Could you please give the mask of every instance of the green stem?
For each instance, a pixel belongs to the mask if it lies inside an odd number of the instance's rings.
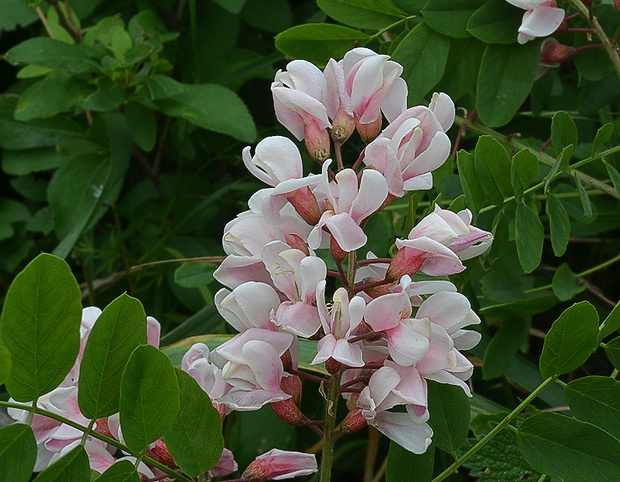
[[[584,277],[591,274],[595,272],[606,268],[619,261],[620,261],[620,254],[601,264],[582,272],[575,275],[577,277]]]
[[[82,445],[85,445],[87,438],[91,433],[93,425],[94,425],[95,421],[95,419],[91,419],[87,428],[84,432],[81,442]]]
[[[595,34],[598,36],[612,63],[619,77],[620,75],[620,58],[616,49],[603,30],[596,17],[590,17],[590,13],[587,7],[583,4],[581,0],[569,0],[589,22],[593,29]]]
[[[431,482],[438,482],[444,480],[452,474],[459,467],[465,462],[481,448],[492,438],[504,428],[528,405],[548,386],[555,381],[555,377],[550,377],[545,380],[520,404],[496,426],[461,457]]]
[[[330,380],[326,400],[325,421],[322,456],[320,474],[320,482],[330,482],[331,478],[331,473],[333,462],[333,457],[335,438],[333,433],[335,429],[336,425],[337,406],[339,398],[339,389],[342,372],[338,371],[337,373],[333,374]]]
[[[370,36],[370,40],[374,40],[380,36],[385,32],[386,32],[402,23],[412,19],[417,18],[417,15],[411,15],[397,21],[390,25],[380,30],[376,33]]]
[[[31,406],[12,402],[0,401],[0,406],[21,409],[47,417],[77,429],[81,431],[86,432],[88,428],[62,416],[35,406]],[[185,482],[190,482],[193,480],[183,475],[149,457],[143,456],[142,460],[146,463],[164,472],[171,477],[177,480]],[[141,458],[141,453],[137,453],[133,451],[125,445],[116,440],[96,432],[91,432],[89,435],[94,438],[98,439],[137,458]]]

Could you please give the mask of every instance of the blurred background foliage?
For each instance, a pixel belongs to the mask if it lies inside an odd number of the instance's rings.
[[[244,170],[241,149],[273,134],[289,135],[276,121],[269,88],[275,74],[291,58],[309,59],[321,66],[355,46],[367,46],[402,63],[409,88],[409,105],[427,101],[433,91],[446,91],[456,101],[458,117],[450,133],[455,153],[436,173],[433,190],[411,194],[371,220],[367,227],[371,250],[381,257],[389,254],[395,236],[400,236],[436,203],[454,210],[472,209],[477,227],[495,232],[495,244],[482,260],[470,260],[468,270],[453,279],[482,317],[483,342],[469,354],[476,364],[473,435],[482,435],[542,379],[536,366],[543,338],[552,321],[572,303],[588,299],[605,319],[620,297],[618,254],[620,250],[620,156],[618,146],[620,81],[605,50],[582,47],[600,42],[598,37],[568,29],[554,35],[559,42],[578,49],[573,58],[539,76],[541,38],[522,46],[515,42],[523,11],[502,0],[142,0],[138,2],[89,0],[50,1],[0,0],[0,146],[2,150],[0,182],[0,296],[4,296],[14,276],[41,251],[54,253],[68,260],[83,288],[84,305],[104,306],[125,291],[141,300],[147,313],[162,322],[163,346],[192,336],[227,332],[213,305],[213,294],[220,288],[211,275],[223,255],[221,238],[225,224],[247,208],[247,198],[263,186]],[[271,447],[305,450],[315,442],[310,434],[287,426],[266,409],[260,411],[261,422],[246,413],[233,414],[224,434],[241,467]],[[376,449],[380,460],[388,454],[388,444],[360,435],[342,441],[336,454],[338,471],[360,473],[363,469],[352,453]],[[593,11],[609,39],[617,35],[620,18],[611,1],[594,2]],[[612,372],[613,363],[600,351],[567,378]],[[446,467],[459,447],[437,443],[435,467]],[[540,396],[549,407],[566,406],[563,390],[554,385]],[[322,411],[321,395],[308,392],[302,409],[311,418]],[[515,443],[513,433],[494,440],[482,462]],[[511,475],[533,473],[525,461],[515,455]],[[356,136],[344,148],[345,161],[364,147]],[[490,476],[472,459],[469,467],[483,480],[500,480]],[[587,18],[570,20],[570,28],[588,28]],[[557,2],[571,14],[578,11],[569,1]]]

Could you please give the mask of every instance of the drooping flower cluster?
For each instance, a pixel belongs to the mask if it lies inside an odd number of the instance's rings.
[[[204,345],[195,345],[186,356],[187,369],[225,414],[228,410],[256,410],[269,403],[277,414],[291,424],[310,425],[299,409],[301,390],[299,364],[299,338],[317,340],[317,353],[311,364],[322,364],[337,382],[351,412],[341,423],[341,431],[354,431],[369,423],[413,453],[423,453],[431,442],[432,431],[427,423],[427,380],[457,385],[470,395],[467,383],[474,366],[458,351],[474,347],[481,336],[466,327],[480,322],[466,298],[446,280],[418,280],[416,273],[443,277],[464,271],[463,261],[483,253],[491,243],[492,235],[471,225],[472,215],[467,209],[457,213],[437,207],[396,243],[397,253],[393,258],[379,258],[369,252],[365,260],[356,260],[356,252],[368,243],[364,227],[370,217],[409,191],[432,188],[432,171],[441,166],[449,155],[450,142],[446,132],[454,121],[455,107],[447,94],[434,94],[430,105],[406,108],[407,89],[400,65],[363,47],[348,52],[341,61],[330,60],[324,71],[305,61],[295,60],[277,74],[272,89],[277,118],[299,140],[304,139],[310,155],[322,166],[320,174],[303,175],[302,156],[293,141],[276,135],[260,141],[252,155],[249,147],[243,151],[243,160],[250,172],[269,186],[251,196],[248,209],[226,225],[222,243],[228,256],[213,275],[225,286],[214,298],[221,316],[240,333],[210,352]],[[358,159],[346,168],[339,148],[356,130],[366,145]],[[383,129],[384,115],[389,124]],[[406,410],[391,410],[400,405]]]

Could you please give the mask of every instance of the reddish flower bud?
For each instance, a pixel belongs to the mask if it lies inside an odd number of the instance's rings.
[[[302,414],[292,398],[276,402],[270,404],[274,412],[279,418],[283,420],[287,423],[291,425],[295,426],[299,424],[303,418]]]
[[[330,157],[330,138],[326,128],[320,129],[316,122],[311,122],[305,125],[304,134],[306,147],[313,158],[321,163]]]
[[[173,458],[170,454],[164,441],[162,440],[156,440],[154,447],[147,449],[146,455],[160,463],[169,467],[176,467],[176,464]]]
[[[335,260],[338,262],[342,262],[347,257],[348,253],[348,252],[344,251],[338,244],[334,237],[332,235],[330,242],[330,251],[333,258]]]
[[[352,433],[360,430],[365,427],[367,423],[366,419],[362,416],[362,412],[360,408],[355,408],[350,411],[340,425],[340,431],[347,433]]]
[[[300,250],[307,256],[311,255],[309,249],[305,240],[297,234],[292,233],[285,235],[286,242],[291,248]]]
[[[319,221],[322,214],[316,199],[308,187],[304,187],[296,190],[287,195],[287,199],[293,206],[297,212],[306,222],[312,226],[316,225]]]
[[[325,363],[325,367],[327,371],[331,374],[334,374],[338,372],[342,367],[342,363],[330,357]]]
[[[280,359],[282,362],[284,372],[285,371],[290,371],[294,368],[293,367],[292,355],[289,349],[281,355]]]
[[[553,64],[565,61],[571,58],[575,54],[576,50],[574,47],[557,43],[550,43],[544,47],[541,53],[541,64]]]
[[[284,451],[276,449],[272,450],[256,458],[246,469],[243,473],[241,479],[250,482],[261,482],[269,480],[276,480],[312,474],[317,471],[317,464],[314,455],[305,453]]]
[[[368,144],[378,136],[381,131],[382,125],[382,117],[383,116],[379,115],[376,120],[370,123],[365,124],[361,124],[356,116],[355,123],[358,132],[365,143]]]
[[[407,253],[408,248],[403,248],[398,250],[398,251],[390,263],[390,265],[386,274],[386,279],[395,280],[399,280],[403,275],[407,274],[411,276],[417,272],[424,262],[424,257],[422,254],[415,256],[408,256]]]
[[[341,106],[337,112],[332,124],[332,129],[331,134],[334,141],[342,144],[349,138],[355,129],[355,122],[352,116],[347,113]]]
[[[620,0],[614,0],[614,5],[617,11],[620,13]]]
[[[282,379],[280,384],[282,391],[292,396],[294,401],[297,406],[299,406],[301,402],[302,388],[302,383],[300,377],[296,375],[290,376],[284,376]]]

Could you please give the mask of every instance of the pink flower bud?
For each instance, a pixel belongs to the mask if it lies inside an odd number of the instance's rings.
[[[176,464],[173,458],[169,452],[166,445],[164,441],[160,439],[156,441],[154,447],[147,449],[146,455],[160,463],[169,467],[176,467]]]
[[[334,374],[338,372],[342,367],[342,363],[330,357],[325,363],[325,367],[327,371],[331,374]]]
[[[241,478],[246,481],[251,482],[260,482],[277,479],[278,480],[292,478],[299,476],[312,474],[318,470],[316,460],[314,455],[310,454],[272,449],[272,450],[256,458],[245,470]]]
[[[342,262],[347,257],[348,253],[341,248],[333,236],[332,235],[330,242],[330,251],[332,256],[334,260],[338,262]]]
[[[292,396],[292,400],[294,401],[295,405],[299,406],[301,402],[302,390],[302,385],[300,377],[296,375],[291,375],[293,376],[283,377],[281,383],[281,387],[284,392]]]
[[[569,59],[575,54],[576,50],[574,47],[557,43],[548,43],[543,49],[541,53],[541,64],[554,64],[565,61]]]
[[[96,426],[95,430],[96,432],[101,434],[110,438],[114,438],[109,428],[107,421],[107,419],[103,418],[101,418],[96,420]]]
[[[290,398],[285,400],[274,402],[270,404],[275,414],[281,419],[287,423],[291,425],[295,426],[299,424],[303,418],[302,414],[292,398]]]
[[[316,225],[320,220],[322,213],[315,197],[307,186],[303,188],[294,191],[287,196],[287,200],[291,203],[297,212],[303,219],[305,221],[312,226]]]
[[[373,140],[378,136],[381,131],[382,125],[382,117],[380,114],[375,120],[369,123],[364,124],[360,123],[357,117],[355,119],[355,124],[358,132],[361,137],[366,144],[370,143]]]
[[[359,431],[367,425],[367,421],[362,415],[362,410],[358,408],[354,408],[354,409],[350,411],[340,425],[341,431],[347,433],[351,433]]]
[[[425,258],[423,252],[416,256],[410,256],[407,252],[407,248],[399,249],[399,250],[391,261],[385,278],[391,280],[399,280],[403,275],[407,275],[411,276],[417,272],[424,262]]]
[[[320,128],[315,121],[305,124],[304,130],[305,144],[311,156],[317,161],[322,162],[329,158],[330,154],[330,138],[326,128]]]
[[[337,112],[332,124],[332,128],[331,135],[335,142],[344,143],[351,135],[355,129],[355,123],[353,117],[349,114],[341,106]]]

